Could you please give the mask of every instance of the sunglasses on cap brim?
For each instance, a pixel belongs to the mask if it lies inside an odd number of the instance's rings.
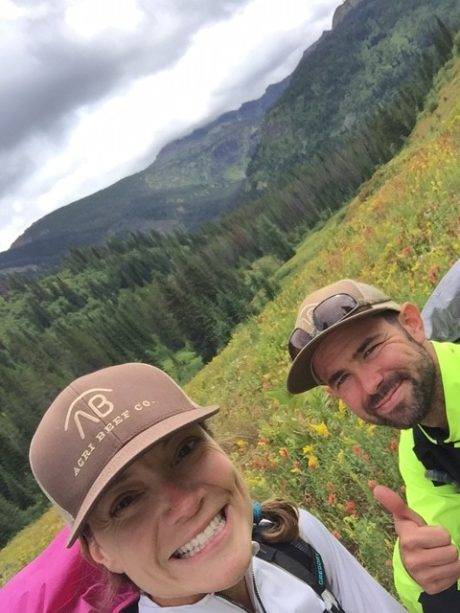
[[[344,293],[340,293],[327,298],[314,307],[312,314],[312,319],[314,327],[314,333],[309,333],[301,328],[295,328],[291,334],[288,343],[288,348],[291,360],[294,360],[301,350],[309,344],[317,335],[350,316],[363,307],[370,307],[369,303],[364,303],[359,301],[349,294]]]

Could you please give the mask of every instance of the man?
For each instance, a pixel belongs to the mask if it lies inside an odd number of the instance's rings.
[[[289,350],[293,361],[288,378],[288,390],[297,394],[319,385],[326,385],[332,395],[341,398],[359,417],[374,424],[402,429],[399,450],[400,470],[406,485],[408,507],[390,488],[376,487],[375,496],[384,507],[393,514],[399,541],[394,557],[395,583],[401,599],[410,612],[460,612],[460,564],[457,547],[460,540],[460,345],[446,342],[431,342],[426,339],[422,318],[416,306],[409,303],[399,305],[374,287],[351,280],[342,280],[308,295],[300,307],[295,328],[289,339]]]

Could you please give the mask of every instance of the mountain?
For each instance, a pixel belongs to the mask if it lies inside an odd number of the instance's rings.
[[[332,29],[335,29],[340,22],[342,21],[346,14],[347,14],[363,0],[345,0],[342,4],[337,7],[334,13],[332,23]]]
[[[97,245],[105,241],[109,235],[125,234],[130,231],[147,231],[152,228],[166,234],[178,226],[193,229],[232,207],[243,183],[248,162],[258,142],[259,128],[264,115],[288,86],[289,78],[268,87],[262,98],[245,103],[237,110],[225,113],[212,122],[184,137],[165,146],[151,165],[142,171],[119,181],[105,189],[56,210],[31,225],[13,244],[10,249],[0,254],[0,270],[11,272],[27,268],[48,267],[56,263],[71,246]]]
[[[302,173],[315,157],[340,143],[352,132],[362,129],[378,110],[391,102],[397,92],[404,89],[408,100],[416,98],[419,72],[429,72],[433,59],[426,56],[431,54],[438,38],[442,37],[446,25],[456,32],[460,23],[460,5],[457,0],[406,0],[402,2],[383,0],[348,0],[336,10],[333,30],[324,33],[320,40],[305,53],[291,77],[290,84],[278,101],[267,113],[262,124],[260,141],[247,170],[248,180],[253,189],[259,192],[278,184],[284,184],[292,174]]]
[[[324,32],[318,41],[309,47],[292,75],[277,85],[270,86],[259,100],[246,103],[239,109],[223,115],[211,123],[164,147],[153,164],[143,171],[128,177],[107,188],[55,211],[36,222],[17,239],[9,250],[0,254],[0,272],[38,268],[45,269],[57,264],[70,247],[101,244],[111,235],[125,236],[129,232],[156,230],[166,234],[178,227],[194,230],[204,223],[214,219],[276,187],[282,187],[330,157],[329,152],[338,148],[352,135],[364,131],[371,132],[369,125],[384,106],[388,107],[403,91],[405,104],[414,107],[422,100],[433,74],[443,62],[439,49],[452,44],[444,24],[456,31],[460,22],[460,6],[456,0],[406,0],[402,2],[383,0],[347,0],[335,10],[332,30]],[[392,113],[399,114],[397,104]]]

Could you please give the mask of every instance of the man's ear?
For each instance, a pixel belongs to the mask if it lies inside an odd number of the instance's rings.
[[[88,540],[88,552],[91,558],[97,565],[101,565],[111,572],[119,574],[122,574],[124,571],[120,564],[115,560],[114,560],[112,556],[108,555],[102,546],[98,542],[94,536],[91,536]]]
[[[398,317],[400,323],[409,335],[418,343],[423,343],[426,339],[423,321],[419,310],[416,305],[406,302],[401,306],[401,310]]]

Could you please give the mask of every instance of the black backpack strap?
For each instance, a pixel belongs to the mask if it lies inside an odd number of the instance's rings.
[[[135,601],[131,603],[124,608],[123,607],[122,613],[138,613],[139,609],[139,600],[135,600]]]
[[[321,556],[311,545],[300,538],[286,543],[266,543],[263,539],[263,528],[255,527],[253,531],[253,539],[259,544],[260,548],[256,556],[270,563],[276,564],[311,587],[326,605],[325,611],[332,613],[345,613],[330,590],[328,583],[324,566]]]
[[[413,433],[414,445],[413,450],[416,456],[426,469],[425,477],[432,481],[435,487],[450,483],[460,487],[460,449],[455,446],[459,443],[444,443],[441,437],[436,444],[427,438],[422,430],[418,425],[412,429]],[[430,434],[434,434],[435,430],[430,428]]]

